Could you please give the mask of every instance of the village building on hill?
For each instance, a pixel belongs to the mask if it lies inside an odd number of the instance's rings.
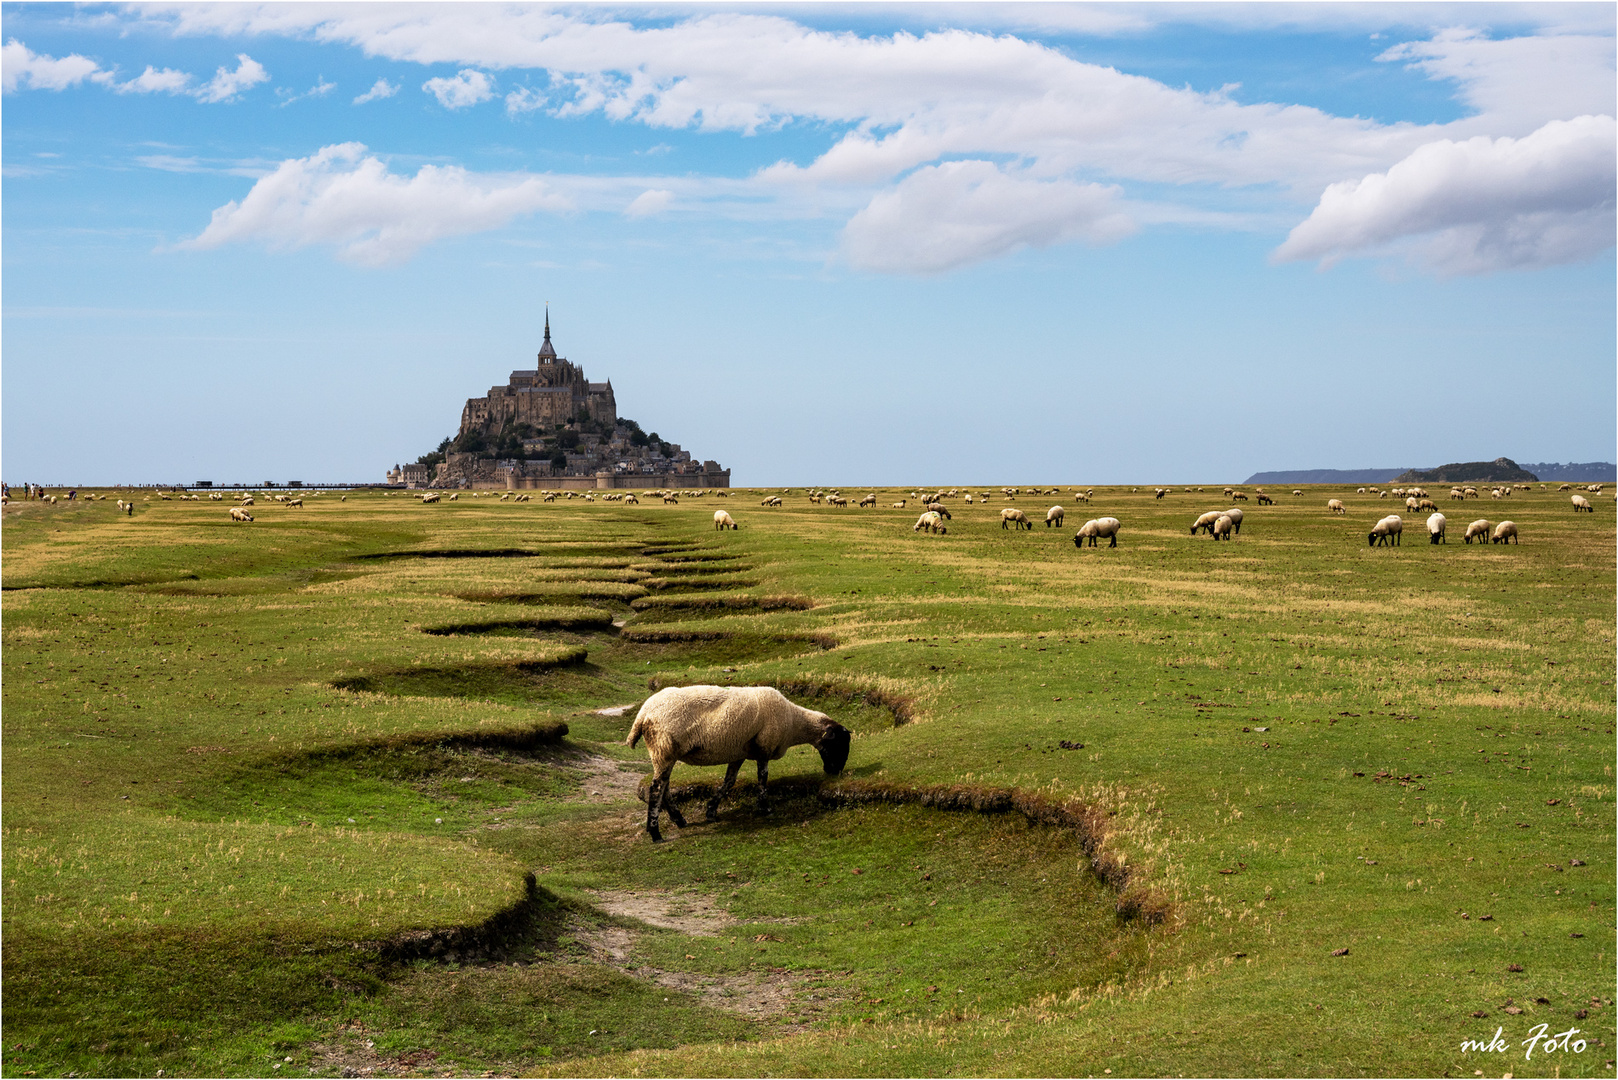
[[[397,465],[387,475],[388,483],[407,487],[596,489],[627,488],[728,488],[730,471],[715,461],[699,461],[680,446],[643,431],[637,422],[619,417],[611,382],[589,383],[580,367],[557,355],[553,345],[547,311],[543,340],[535,369],[512,371],[506,385],[492,387],[487,396],[466,400],[457,434],[414,464]]]

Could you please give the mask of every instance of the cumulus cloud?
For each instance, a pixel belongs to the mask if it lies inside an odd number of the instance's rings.
[[[1551,121],[1616,112],[1611,9],[1568,9],[1437,6],[1388,8],[1303,5],[1086,9],[1075,17],[1098,22],[1085,32],[1121,32],[1127,25],[1229,20],[1231,24],[1401,28],[1432,26],[1423,40],[1391,41],[1381,58],[1451,84],[1470,113],[1447,123],[1388,123],[1297,104],[1239,100],[1237,88],[1197,90],[1103,66],[1015,33],[946,28],[920,33],[864,34],[815,29],[774,13],[710,11],[639,23],[601,9],[574,11],[531,6],[180,5],[145,16],[169,22],[180,33],[231,35],[273,34],[346,44],[391,61],[461,67],[460,74],[424,84],[446,109],[468,108],[495,95],[490,71],[543,72],[545,92],[520,87],[504,96],[509,116],[544,109],[560,117],[590,115],[655,127],[754,134],[802,121],[842,135],[824,152],[764,169],[754,178],[763,197],[828,205],[850,192],[865,209],[848,224],[844,251],[859,265],[883,265],[881,254],[863,255],[862,239],[923,195],[934,199],[969,176],[948,162],[1016,161],[1020,165],[959,189],[963,231],[942,246],[988,257],[1038,240],[1039,230],[1020,232],[1031,184],[1070,201],[1106,182],[1150,190],[1156,211],[1134,192],[1140,220],[1173,220],[1172,191],[1197,187],[1196,196],[1242,187],[1292,219],[1330,185],[1389,172],[1431,144],[1529,137]],[[1566,248],[1559,225],[1526,213],[1513,220],[1523,236],[1543,225],[1546,252]],[[1441,29],[1464,18],[1547,28],[1498,38],[1473,28]],[[999,25],[1063,19],[1066,8],[1001,14]],[[929,254],[924,243],[894,265],[951,265],[952,256]],[[1066,228],[1085,214],[1054,213],[1051,236],[1089,236]],[[1484,230],[1477,251],[1504,239]]]
[[[650,189],[643,192],[632,201],[624,212],[627,217],[634,218],[653,216],[663,212],[673,203],[674,193],[666,189]]]
[[[353,99],[353,104],[358,105],[395,96],[399,91],[400,87],[396,84],[392,84],[384,77],[377,80],[369,90]]]
[[[1277,261],[1320,259],[1326,267],[1346,256],[1381,253],[1402,241],[1413,244],[1416,259],[1442,274],[1466,274],[1559,264],[1583,259],[1614,245],[1614,195],[1618,187],[1618,130],[1610,116],[1586,116],[1567,121],[1552,121],[1524,138],[1441,140],[1424,145],[1386,171],[1328,186],[1313,212],[1273,254]]]
[[[413,177],[395,175],[359,142],[327,146],[309,157],[286,160],[256,183],[240,202],[233,201],[215,210],[208,226],[196,237],[182,243],[182,248],[209,249],[232,243],[259,241],[274,249],[293,249],[316,244],[334,244],[343,260],[371,266],[402,262],[436,239],[497,229],[519,216],[541,210],[566,211],[572,203],[535,176],[476,175],[458,167],[423,166]]]
[[[230,71],[222,66],[218,68],[214,77],[209,83],[197,90],[196,95],[203,103],[229,102],[253,86],[268,80],[269,76],[264,67],[246,54],[237,54],[238,65],[235,71]]]
[[[548,103],[548,96],[525,86],[509,92],[505,97],[507,113],[512,116],[541,109]]]
[[[1401,43],[1386,50],[1378,59],[1386,62],[1401,61],[1434,79],[1456,82],[1460,100],[1489,119],[1490,135],[1526,135],[1550,119],[1565,119],[1586,114],[1613,114],[1615,109],[1615,49],[1611,35],[1569,34],[1493,38],[1475,28],[1441,30],[1428,40]]]
[[[188,92],[192,78],[190,74],[173,69],[156,69],[148,65],[141,75],[129,80],[111,84],[111,89],[120,94],[136,93],[140,94],[157,93],[179,94]]]
[[[473,106],[493,97],[493,82],[485,73],[472,69],[463,69],[455,77],[439,77],[427,80],[421,89],[433,95],[444,108],[454,110]]]
[[[77,54],[72,54],[58,59],[45,54],[35,54],[15,38],[0,47],[0,88],[9,93],[24,88],[61,91],[89,79],[100,77],[97,81],[104,81],[111,74],[102,70],[97,62]]]
[[[1007,173],[991,162],[967,160],[920,168],[892,189],[879,194],[850,220],[843,234],[845,256],[858,269],[905,273],[940,273],[1017,250],[1073,241],[1101,244],[1117,241],[1135,231],[1135,224],[1119,204],[1118,188],[1063,180],[1043,180]]]

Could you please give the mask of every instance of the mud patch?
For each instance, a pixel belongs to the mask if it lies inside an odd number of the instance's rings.
[[[839,998],[829,984],[829,972],[775,968],[727,974],[681,972],[633,965],[631,959],[638,934],[629,928],[610,926],[596,927],[574,926],[571,934],[597,961],[630,975],[691,996],[704,1004],[757,1021],[777,1020],[790,1014],[791,1022],[781,1025],[787,1030],[799,1030],[816,1021]],[[740,923],[709,897],[651,891],[591,890],[589,894],[597,909],[620,918],[632,918],[647,925],[700,938],[716,938],[720,932]],[[793,920],[752,920],[748,923]]]
[[[619,761],[599,755],[588,755],[577,761],[568,763],[568,767],[582,771],[580,796],[592,804],[624,803],[637,801],[639,788],[647,774],[647,767]]]

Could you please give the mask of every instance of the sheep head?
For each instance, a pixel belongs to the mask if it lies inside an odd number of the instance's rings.
[[[829,775],[835,776],[841,773],[846,765],[850,753],[851,733],[841,725],[826,719],[822,736],[814,745],[822,759],[825,772]]]

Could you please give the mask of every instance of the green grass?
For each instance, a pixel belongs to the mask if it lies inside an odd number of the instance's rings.
[[[999,507],[954,501],[948,536],[915,534],[911,509],[815,507],[798,491],[778,510],[743,492],[668,506],[306,495],[304,510],[259,503],[252,525],[230,525],[221,503],[143,500],[128,519],[107,504],[12,503],[4,512],[4,1075],[329,1074],[347,1066],[413,1072],[748,1075],[1148,1074],[1613,1076],[1614,1072],[1614,532],[1552,490],[1451,508],[1451,544],[1428,546],[1417,519],[1399,549],[1368,549],[1364,533],[1395,501],[1312,487],[1247,514],[1231,544],[1187,536],[1190,521],[1223,495],[1100,489],[1088,506],[1063,494],[1015,499],[1038,522],[1051,502],[1069,507],[1067,530],[1002,531]],[[787,799],[759,818],[745,785],[720,816],[650,845],[631,791],[646,759],[621,745],[632,717],[595,711],[640,702],[654,686],[701,682],[778,685],[856,731],[849,773],[857,783],[1019,790],[1094,808],[1132,883],[1169,907],[1163,923],[1124,918],[1074,832],[1000,814]],[[716,906],[727,920],[708,932],[660,928],[610,911],[610,894]],[[1537,1023],[1580,1030],[1586,1049],[1525,1058],[1521,1041]],[[1124,522],[1119,548],[1075,549],[1073,527],[1109,512]],[[1521,546],[1461,545],[1466,520],[1516,520]],[[819,759],[801,747],[771,769],[785,793],[815,782]],[[1502,1026],[1510,1054],[1462,1052]],[[762,985],[779,992],[778,1008],[736,1011]],[[561,721],[565,741],[524,743],[523,732]],[[711,529],[715,501],[740,521],[739,533]],[[676,784],[717,776],[680,766]]]

